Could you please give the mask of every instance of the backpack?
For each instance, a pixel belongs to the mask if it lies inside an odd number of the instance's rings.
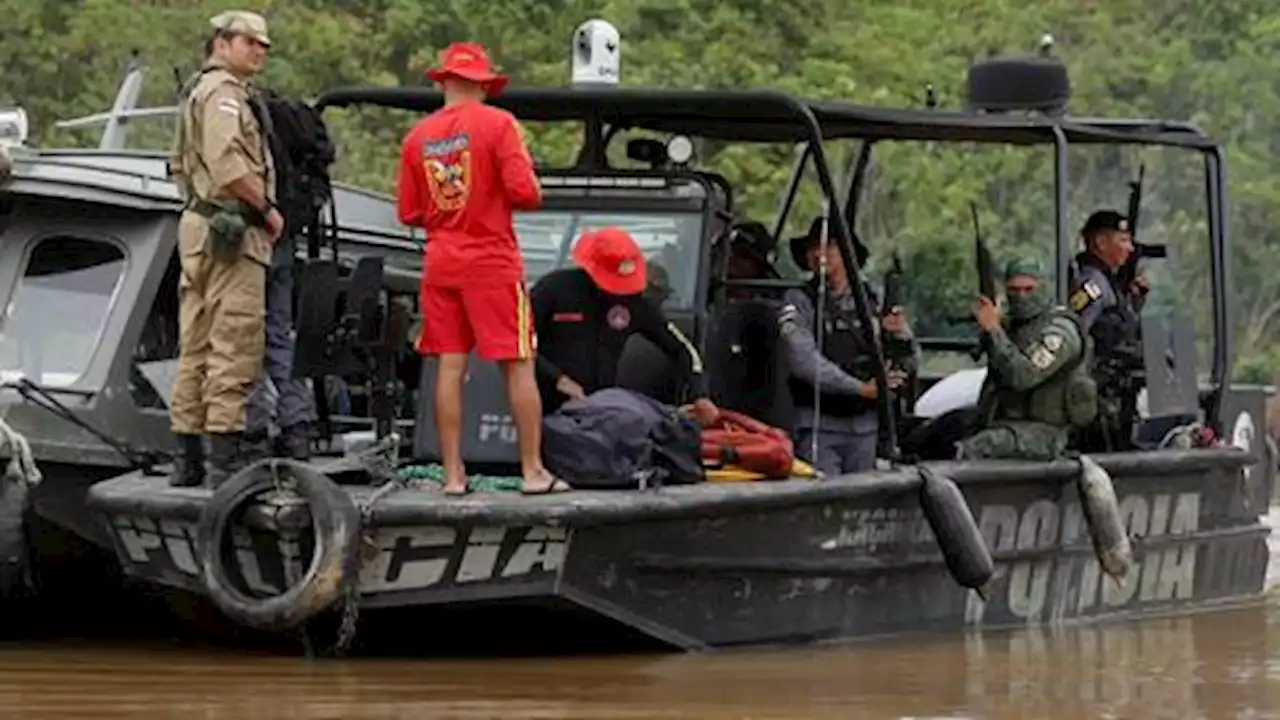
[[[258,102],[253,104],[256,114],[265,109],[266,119],[262,118],[276,168],[276,192],[277,204],[291,233],[309,227],[331,196],[330,167],[336,159],[336,153],[320,111],[302,101],[290,99],[270,88],[258,88]]]
[[[542,446],[543,460],[549,470],[579,489],[630,489],[667,484],[690,484],[704,481],[705,473],[701,459],[701,428],[693,420],[682,417],[675,408],[638,393],[620,388],[606,388],[580,400],[567,402],[543,420]]]

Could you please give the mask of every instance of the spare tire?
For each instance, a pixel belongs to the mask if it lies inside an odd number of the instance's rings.
[[[1065,65],[1058,59],[1051,57],[1030,56],[1020,57],[996,58],[977,63],[970,67],[967,79],[967,95],[970,108],[993,112],[1032,110],[1053,114],[1064,111],[1071,94],[1069,75]]]
[[[197,546],[203,584],[214,604],[232,620],[253,628],[275,631],[295,628],[335,603],[352,583],[358,582],[359,562],[360,514],[346,491],[321,473],[304,463],[272,458],[255,463],[235,474],[219,487],[202,511],[197,531]],[[237,587],[229,575],[228,556],[224,548],[233,521],[241,509],[261,493],[276,488],[276,474],[287,476],[308,505],[315,545],[310,565],[299,582],[278,595],[260,598],[250,596]]]

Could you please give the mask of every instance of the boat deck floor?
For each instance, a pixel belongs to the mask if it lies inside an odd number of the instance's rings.
[[[431,523],[484,522],[551,524],[648,520],[773,509],[789,505],[854,501],[875,496],[878,501],[919,488],[920,480],[917,466],[903,465],[888,469],[826,478],[741,482],[707,482],[691,485],[675,485],[639,490],[581,490],[528,496],[515,491],[473,492],[460,497],[446,496],[435,481],[418,481],[386,493],[369,484],[343,484],[359,507],[376,498],[373,515],[376,523],[394,525]],[[173,488],[167,483],[168,468],[160,468],[153,476],[137,471],[95,484],[90,490],[90,503],[103,510],[196,519],[214,492],[204,488]],[[1233,469],[1251,462],[1250,455],[1233,447],[1095,456],[1112,475],[1156,476]],[[1007,461],[952,461],[927,464],[963,486],[1038,481],[1057,483],[1076,476],[1080,465],[1070,460],[1042,463]],[[340,478],[333,468],[352,469],[348,458],[319,457],[311,462],[318,471]]]
[[[609,518],[621,519],[696,514],[697,510],[738,506],[744,509],[774,507],[795,502],[812,502],[824,498],[849,498],[877,492],[912,489],[919,480],[913,468],[904,468],[818,480],[808,479],[771,480],[742,482],[707,482],[690,485],[671,485],[639,490],[572,490],[565,492],[527,495],[514,490],[491,491],[475,490],[463,496],[446,496],[438,483],[428,480],[413,481],[388,493],[366,484],[344,484],[354,502],[361,507],[377,495],[375,516],[381,523],[396,524],[434,521],[497,520],[550,523]],[[101,509],[117,513],[133,511],[194,519],[213,495],[212,489],[169,486],[168,468],[160,465],[153,476],[137,471],[95,484],[90,492],[91,501]],[[323,470],[324,459],[313,464]]]

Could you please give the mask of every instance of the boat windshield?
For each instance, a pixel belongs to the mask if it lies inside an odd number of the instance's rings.
[[[125,270],[125,256],[120,248],[107,242],[67,237],[54,237],[41,240],[30,254],[23,274],[10,298],[0,325],[0,377],[9,382],[21,376],[48,387],[68,387],[74,385],[88,368],[104,328]]]
[[[548,209],[530,213],[518,213],[514,224],[523,253],[527,280],[531,285],[551,270],[574,265],[571,252],[584,231],[615,225],[631,234],[647,258],[650,292],[663,299],[663,308],[685,310],[693,308],[700,264],[704,215],[696,210],[676,210],[646,211],[626,213]]]

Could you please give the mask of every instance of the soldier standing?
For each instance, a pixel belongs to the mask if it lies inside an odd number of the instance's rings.
[[[960,459],[1006,459],[1051,460],[1060,456],[1067,447],[1072,427],[1084,427],[1093,421],[1097,411],[1097,390],[1088,370],[1089,343],[1075,316],[1063,308],[1055,306],[1040,284],[1044,274],[1041,264],[1033,260],[1011,261],[1004,272],[1008,317],[1007,328],[993,300],[981,296],[973,311],[983,332],[991,339],[987,371],[978,406],[979,431],[959,443]]]
[[[1079,315],[1082,326],[1094,342],[1093,374],[1100,387],[1098,423],[1081,434],[1081,449],[1088,451],[1121,451],[1130,447],[1140,377],[1144,369],[1140,315],[1149,287],[1146,278],[1137,275],[1129,287],[1119,287],[1117,273],[1134,251],[1132,229],[1127,218],[1115,211],[1100,210],[1089,217],[1081,232],[1086,249],[1075,258],[1076,265],[1068,302],[1071,309]]]
[[[823,217],[812,222],[808,234],[790,239],[792,258],[798,266],[815,272],[806,289],[787,289],[777,320],[790,371],[788,382],[795,407],[794,434],[796,453],[828,476],[874,470],[879,438],[874,350],[867,340],[853,295],[853,282],[862,281],[856,270],[848,271],[834,239],[822,246]],[[883,339],[896,338],[908,351],[900,357],[892,358],[887,385],[895,391],[918,365],[919,347],[900,308],[885,308],[873,330]],[[859,244],[855,262],[866,263],[865,250]],[[819,282],[825,275],[827,296],[820,299]],[[873,304],[877,304],[873,293],[867,292]]]
[[[266,22],[259,14],[231,10],[212,18],[205,66],[183,89],[176,148],[171,160],[172,173],[186,201],[178,226],[178,247],[182,273],[179,285],[180,321],[180,356],[170,409],[171,423],[181,450],[172,484],[193,487],[205,481],[203,435],[209,434],[211,449],[207,483],[215,487],[241,466],[247,395],[262,366],[264,347],[265,281],[274,243],[283,230],[283,218],[274,205],[274,170],[263,130],[250,105],[248,80],[263,69],[270,45]]]

